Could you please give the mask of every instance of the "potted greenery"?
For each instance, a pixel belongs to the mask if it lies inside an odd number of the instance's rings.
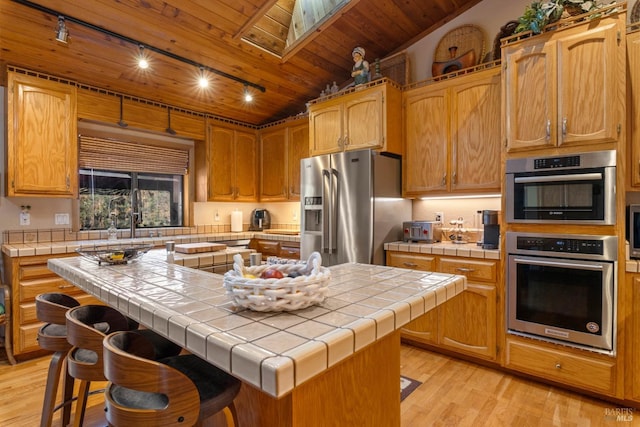
[[[595,1],[589,0],[550,0],[546,1],[533,1],[530,5],[526,6],[524,13],[518,20],[519,23],[515,30],[515,33],[530,31],[534,34],[540,34],[544,29],[544,27],[557,21],[564,17],[591,12],[603,7],[603,5],[598,5]]]

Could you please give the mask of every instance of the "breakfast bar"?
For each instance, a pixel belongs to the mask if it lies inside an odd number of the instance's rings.
[[[240,425],[282,426],[373,425],[400,426],[400,327],[463,291],[466,286],[466,277],[366,264],[344,264],[331,267],[328,297],[320,304],[292,312],[260,312],[237,308],[223,286],[223,276],[168,263],[162,250],[153,250],[139,260],[125,265],[105,265],[80,257],[52,259],[47,263],[50,269],[66,280],[218,367],[242,380],[243,386],[236,403]]]

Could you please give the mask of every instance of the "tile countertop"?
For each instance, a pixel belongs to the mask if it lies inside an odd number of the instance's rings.
[[[458,244],[449,242],[427,243],[416,243],[399,241],[399,242],[384,243],[384,250],[414,253],[441,255],[487,259],[492,259],[499,260],[501,256],[499,249],[491,250],[483,249],[474,243],[462,244]]]
[[[344,264],[332,267],[328,298],[323,303],[303,310],[281,313],[266,313],[236,309],[223,287],[223,276],[166,263],[163,251],[151,251],[138,261],[125,265],[103,266],[82,257],[69,257],[48,260],[48,267],[60,276],[208,361],[273,397],[279,398],[286,395],[299,385],[315,377],[369,345],[394,332],[410,321],[463,291],[466,286],[466,277],[440,273],[421,272],[397,268],[360,264]]]
[[[58,254],[73,253],[78,247],[86,245],[126,244],[137,243],[152,244],[156,247],[163,247],[167,241],[173,241],[177,244],[188,243],[211,242],[230,240],[252,239],[253,237],[272,240],[295,241],[299,241],[299,236],[284,234],[271,233],[267,234],[259,232],[241,232],[239,233],[216,233],[198,234],[144,238],[128,239],[106,240],[82,240],[47,242],[40,242],[12,244],[2,244],[2,252],[9,257],[15,257]]]

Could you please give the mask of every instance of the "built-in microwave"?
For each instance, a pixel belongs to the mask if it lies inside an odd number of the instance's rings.
[[[615,194],[616,190],[616,150],[609,150],[549,157],[533,157],[508,159],[506,163],[506,221],[514,223],[560,223],[614,225],[616,218]]]
[[[629,243],[629,257],[636,259],[640,258],[640,205],[627,205],[627,239]]]

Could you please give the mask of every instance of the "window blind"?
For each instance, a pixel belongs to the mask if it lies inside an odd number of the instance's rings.
[[[90,136],[80,135],[79,167],[87,169],[114,170],[118,171],[155,173],[181,175],[186,175],[188,170],[189,152],[188,150],[158,146]]]

